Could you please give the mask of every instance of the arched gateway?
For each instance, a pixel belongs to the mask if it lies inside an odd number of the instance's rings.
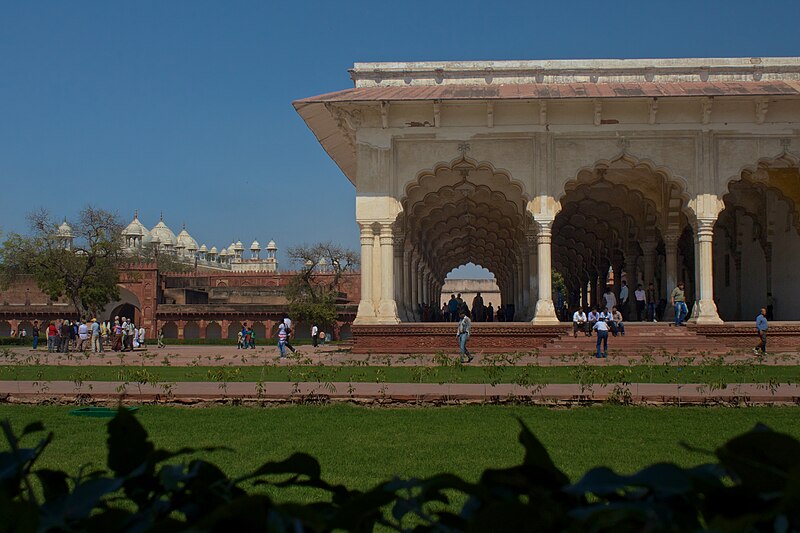
[[[496,274],[503,305],[513,308],[513,319],[538,325],[558,323],[551,273],[558,272],[566,288],[567,305],[595,305],[606,284],[654,285],[658,299],[665,303],[678,281],[685,281],[693,322],[704,326],[753,316],[779,288],[796,300],[799,285],[789,281],[800,243],[797,203],[800,199],[800,58],[793,58],[548,61],[356,64],[351,73],[355,88],[296,101],[294,105],[322,145],[356,187],[356,218],[361,231],[361,300],[355,324],[390,324],[420,321],[420,304],[436,302],[448,271],[467,262],[479,263]],[[741,281],[748,268],[756,269],[752,284]],[[667,304],[663,319],[669,319],[671,308]]]

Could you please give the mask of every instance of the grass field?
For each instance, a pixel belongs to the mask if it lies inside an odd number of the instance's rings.
[[[367,366],[275,366],[198,366],[184,367],[162,366],[70,366],[21,364],[0,367],[0,380],[57,381],[135,381],[145,379],[158,382],[219,381],[276,381],[420,383],[597,383],[626,381],[632,383],[770,383],[800,383],[800,366],[769,366],[752,364],[700,365],[696,366],[650,365],[619,366],[615,365],[549,367],[484,365],[371,367]]]
[[[517,442],[518,418],[522,419],[544,443],[558,466],[574,479],[592,466],[607,465],[620,472],[631,472],[653,462],[668,461],[688,466],[709,461],[708,457],[681,448],[679,441],[710,450],[761,421],[774,429],[800,438],[800,408],[784,407],[742,408],[680,408],[600,407],[561,409],[530,407],[473,406],[430,409],[382,409],[339,405],[256,408],[232,407],[194,408],[143,406],[137,415],[157,446],[174,449],[184,446],[228,445],[234,452],[215,452],[209,457],[231,475],[242,474],[269,460],[285,458],[294,451],[307,451],[319,459],[325,479],[362,489],[395,475],[424,476],[439,472],[453,472],[475,481],[483,468],[513,465],[522,459],[522,448]],[[75,472],[83,464],[105,467],[105,420],[68,416],[71,407],[47,406],[0,405],[0,419],[10,419],[18,433],[29,422],[41,420],[56,437],[38,465]],[[301,491],[292,496],[303,499],[309,496]]]

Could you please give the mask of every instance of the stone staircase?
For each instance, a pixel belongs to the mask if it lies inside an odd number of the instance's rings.
[[[666,323],[635,323],[625,323],[626,331],[625,336],[620,335],[616,337],[609,335],[608,348],[610,352],[628,355],[660,355],[665,354],[698,355],[704,354],[715,355],[723,355],[731,352],[730,346],[717,339],[713,339],[697,333],[693,327],[679,327]],[[589,337],[579,332],[576,338],[571,333],[547,342],[538,355],[556,357],[578,353],[594,353],[596,349],[596,333]]]

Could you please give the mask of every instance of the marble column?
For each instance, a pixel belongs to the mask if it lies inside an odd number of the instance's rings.
[[[404,256],[403,249],[405,241],[402,235],[395,235],[393,242],[394,264],[393,274],[394,278],[394,297],[396,302],[398,319],[404,320],[404,307],[403,303],[404,299],[404,275],[403,260]]]
[[[409,264],[410,278],[410,283],[411,299],[409,303],[408,315],[409,320],[416,321],[420,319],[417,312],[418,307],[417,304],[419,300],[419,259],[417,256],[416,252],[412,252],[410,266]]]
[[[398,312],[395,297],[394,284],[395,280],[394,271],[394,237],[392,223],[385,223],[380,226],[381,276],[381,287],[380,300],[378,308],[378,319],[380,323],[399,323]]]
[[[655,284],[655,266],[657,242],[650,240],[642,241],[641,245],[643,252],[644,273],[643,274],[644,278],[643,283],[645,288],[647,288],[651,282]]]
[[[559,321],[556,315],[554,305],[552,299],[552,271],[551,252],[552,230],[552,220],[537,221],[537,257],[538,297],[536,305],[534,317],[532,321],[535,324],[558,324]]]
[[[375,306],[372,299],[373,289],[372,285],[373,273],[372,264],[374,240],[374,232],[371,223],[360,223],[360,230],[361,256],[361,298],[354,324],[375,323],[376,313]]]
[[[696,235],[697,245],[697,255],[695,259],[697,263],[699,277],[697,281],[699,297],[695,304],[698,309],[697,318],[697,324],[719,324],[723,322],[720,317],[714,300],[713,273],[713,235],[714,219],[698,219]]]
[[[674,307],[671,303],[671,294],[673,290],[677,285],[678,265],[678,245],[679,235],[672,234],[664,236],[665,244],[665,260],[666,266],[665,279],[665,293],[663,294],[667,304],[664,312],[663,321],[674,321]]]
[[[412,280],[412,252],[409,247],[403,251],[403,290],[402,307],[403,319],[407,321],[413,321],[413,315],[411,307],[411,303],[413,299],[412,290],[413,281]]]

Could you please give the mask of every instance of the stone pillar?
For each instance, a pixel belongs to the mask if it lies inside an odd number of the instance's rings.
[[[381,275],[381,297],[378,309],[378,322],[383,323],[399,323],[397,307],[395,298],[394,283],[395,279],[394,272],[394,238],[392,224],[388,223],[383,223],[380,227]]]
[[[412,304],[413,298],[412,251],[409,249],[405,249],[403,255],[403,299],[402,297],[404,318],[407,321],[413,321],[413,313]]]
[[[404,282],[405,278],[403,265],[404,251],[404,237],[397,234],[394,238],[393,248],[394,260],[393,277],[394,275],[394,298],[396,302],[398,318],[404,320]]]
[[[372,261],[373,257],[374,237],[374,232],[371,223],[360,223],[361,263],[361,298],[354,324],[373,323],[376,317],[375,306],[372,299],[373,291],[372,283],[373,277]]]
[[[177,323],[177,338],[180,339],[185,339],[185,332],[184,334],[186,323],[187,325],[187,321],[183,320],[178,320]]]
[[[640,243],[643,251],[644,272],[643,284],[646,289],[650,283],[654,283],[655,288],[655,267],[657,243],[652,240],[648,240]]]
[[[529,255],[527,248],[527,243],[522,248],[521,264],[523,292],[523,314],[521,317],[522,320],[530,320],[532,317],[532,302],[530,278],[530,268]]]
[[[714,219],[698,219],[696,232],[697,250],[696,260],[698,267],[699,278],[697,282],[699,297],[694,306],[698,308],[697,319],[697,324],[716,324],[723,323],[718,314],[713,293],[713,235]]]
[[[581,277],[580,298],[581,298],[580,303],[580,307],[585,310],[589,306],[588,293],[588,287],[589,281],[588,277]]]
[[[537,221],[537,257],[538,297],[536,305],[534,317],[532,321],[535,324],[555,324],[559,323],[552,300],[552,271],[551,260],[552,220],[544,220],[542,221]]]
[[[409,320],[415,321],[419,320],[417,313],[417,303],[419,300],[419,259],[414,252],[411,257],[411,262],[409,266],[410,271],[411,291],[411,298],[408,311]]]
[[[417,266],[417,300],[414,305],[415,305],[415,311],[419,310],[419,304],[424,303],[425,293],[424,287],[425,279],[425,268],[422,257]],[[422,318],[421,314],[417,312],[419,320],[423,319]]]
[[[670,297],[673,290],[677,285],[678,265],[678,245],[679,235],[674,234],[664,236],[665,244],[665,256],[666,270],[665,291],[664,296],[667,303],[663,318],[664,321],[674,321],[674,307],[671,303]]]
[[[200,339],[205,339],[206,337],[206,331],[208,324],[208,322],[204,320],[199,320],[198,323],[199,331],[199,335],[198,335]]]
[[[529,316],[533,317],[535,310],[535,304],[538,300],[538,271],[537,240],[535,232],[529,232],[526,234],[527,246],[526,248],[527,254],[524,258],[528,265],[527,271],[528,277],[529,294],[528,311]]]

